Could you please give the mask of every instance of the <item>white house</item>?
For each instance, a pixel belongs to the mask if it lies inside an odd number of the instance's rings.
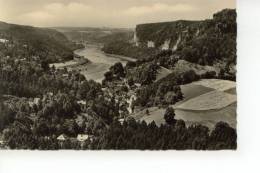
[[[123,122],[124,124],[125,119],[123,118],[118,120],[122,126]]]
[[[82,134],[78,134],[77,139],[79,142],[83,142],[87,140],[88,140],[89,136],[90,135]]]
[[[150,48],[154,48],[155,47],[155,43],[152,41],[148,41],[147,43],[147,47]]]
[[[139,83],[135,83],[135,86],[140,87],[141,87],[141,84]]]
[[[0,136],[0,146],[5,144],[4,143],[3,137]]]
[[[82,100],[78,101],[77,102],[77,103],[82,105],[86,105],[86,101]]]
[[[41,98],[34,98],[34,99],[29,101],[29,106],[32,107],[33,107],[34,103],[35,105],[39,105],[40,99]]]
[[[57,140],[62,141],[63,141],[67,140],[67,136],[63,134],[59,136],[58,135]]]
[[[164,43],[161,47],[161,49],[164,50],[168,50],[169,49],[171,40],[169,38],[167,41],[166,39]]]
[[[70,75],[66,74],[61,75],[64,77],[68,77]]]
[[[3,43],[7,43],[9,40],[1,38],[0,37],[0,42]]]

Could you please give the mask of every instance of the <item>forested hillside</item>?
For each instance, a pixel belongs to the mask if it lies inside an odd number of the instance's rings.
[[[0,38],[8,41],[10,48],[16,44],[24,45],[22,47],[28,49],[30,54],[37,57],[41,60],[47,61],[49,63],[54,62],[58,62],[73,59],[73,50],[80,46],[69,41],[63,34],[52,29],[42,28],[27,26],[11,24],[0,22]],[[16,53],[19,57],[19,52],[18,48],[9,53],[10,54],[14,54]]]
[[[108,44],[104,46],[104,52],[110,52],[132,56],[139,59],[148,58],[141,52],[146,52],[148,53],[155,49],[158,50],[172,50],[178,58],[203,65],[211,65],[224,62],[228,69],[236,64],[236,14],[236,10],[226,9],[213,14],[213,19],[209,19],[201,21],[187,21],[181,20],[173,22],[142,24],[136,26],[136,31],[133,45],[128,41],[115,44]]]
[[[132,29],[114,28],[100,28],[82,27],[55,27],[54,29],[64,34],[68,39],[73,41],[76,42],[85,42],[91,44],[103,44],[108,42],[121,41],[133,39],[134,33]]]

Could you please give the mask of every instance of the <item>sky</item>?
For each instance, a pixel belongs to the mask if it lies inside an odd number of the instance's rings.
[[[235,8],[236,4],[235,0],[0,0],[0,21],[11,23],[44,27],[69,26],[84,27],[105,27],[128,28],[133,28],[136,24],[180,20],[178,19],[191,20],[199,20],[212,18],[212,14],[225,8]]]

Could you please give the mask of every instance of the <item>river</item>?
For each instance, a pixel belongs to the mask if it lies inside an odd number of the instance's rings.
[[[82,74],[89,80],[91,79],[97,82],[101,82],[104,78],[104,73],[108,71],[110,67],[116,63],[116,62],[120,62],[124,65],[129,61],[135,61],[135,59],[129,57],[114,55],[104,53],[101,49],[101,46],[97,45],[86,45],[86,47],[85,48],[74,51],[75,54],[84,57],[90,61],[91,62],[83,65],[77,65],[70,68],[74,69],[79,70],[81,74]],[[60,67],[65,67],[67,62],[67,64],[71,64],[71,61],[66,62],[61,64],[59,63],[54,64],[57,68],[60,64]]]

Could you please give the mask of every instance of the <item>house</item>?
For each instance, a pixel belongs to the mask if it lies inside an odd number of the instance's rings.
[[[169,38],[167,41],[166,39],[164,43],[161,47],[161,50],[168,50],[169,49],[171,40]]]
[[[86,105],[86,101],[82,100],[78,101],[77,102],[77,103],[82,105]]]
[[[122,126],[123,122],[124,124],[125,119],[123,117],[122,119],[118,119],[118,120]]]
[[[29,102],[29,106],[32,107],[34,106],[32,105],[39,105],[40,99],[41,98],[34,98],[32,101],[32,98]]]
[[[40,98],[34,98],[34,104],[39,105],[40,101]]]
[[[141,84],[139,83],[135,83],[135,86],[140,87],[141,87]]]
[[[84,134],[78,134],[77,139],[79,142],[83,142],[87,140],[88,140],[89,136],[90,135]]]
[[[4,147],[5,142],[3,138],[4,137],[0,135],[0,148],[3,147]]]
[[[63,134],[57,137],[58,142],[59,141],[64,141],[68,139],[69,138],[65,135]]]
[[[70,75],[68,74],[62,74],[63,77],[68,77]]]
[[[53,96],[54,95],[53,92],[48,92],[47,95],[49,96]]]
[[[9,40],[1,38],[0,41],[2,43],[7,43]]]
[[[155,47],[155,43],[152,41],[148,41],[147,43],[147,47],[150,48],[154,48]]]

